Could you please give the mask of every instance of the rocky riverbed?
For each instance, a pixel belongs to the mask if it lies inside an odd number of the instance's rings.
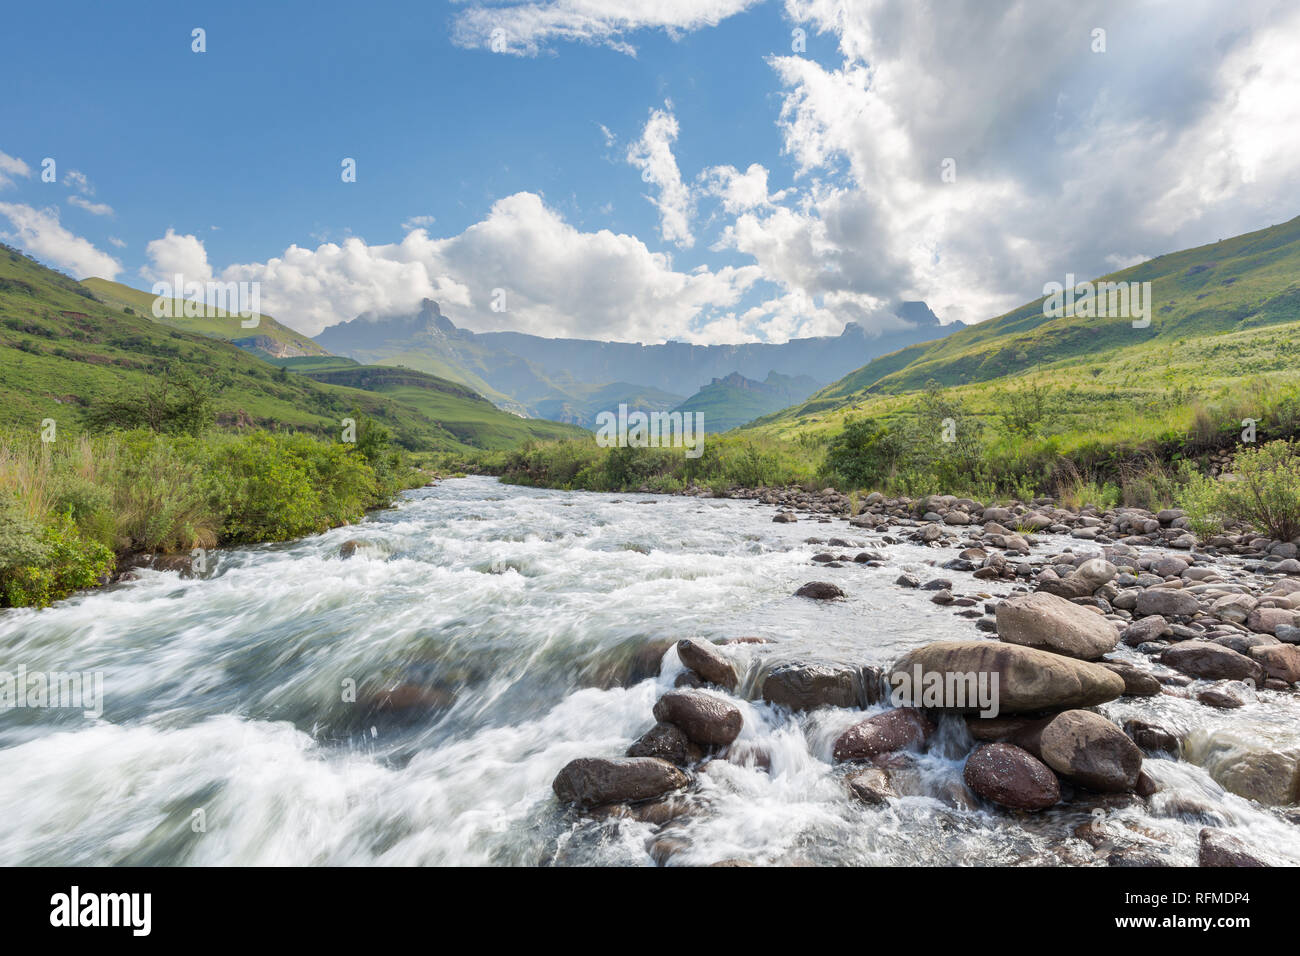
[[[933,574],[902,573],[892,586],[931,592],[929,601],[971,621],[970,639],[937,641],[914,648],[890,664],[764,663],[754,649],[763,639],[679,640],[673,650],[681,670],[653,707],[653,724],[621,755],[595,755],[570,761],[553,781],[556,799],[586,814],[651,822],[662,831],[648,843],[655,860],[665,863],[686,848],[693,793],[721,761],[767,771],[775,758],[762,744],[743,739],[745,702],[757,699],[785,711],[837,713],[829,760],[842,767],[843,799],[878,811],[907,796],[928,796],[948,807],[1023,816],[1068,806],[1091,815],[1048,848],[1062,864],[1260,866],[1297,862],[1300,835],[1300,736],[1293,720],[1300,697],[1300,562],[1295,541],[1275,541],[1241,528],[1198,542],[1181,511],[1062,509],[1048,498],[997,507],[947,495],[916,501],[869,494],[857,509],[831,488],[817,494],[794,490],[737,492],[775,509],[775,524],[847,525],[840,538],[825,530],[804,543],[823,547],[809,562],[823,569],[889,566],[889,546],[909,543],[934,550]],[[1205,769],[1218,788],[1275,816],[1288,840],[1280,847],[1234,831],[1232,813],[1204,802],[1176,767],[1183,760]],[[1156,829],[1128,822],[1106,825],[1108,811],[1132,807],[1200,822],[1194,861],[1170,852]],[[811,579],[793,593],[810,602],[842,602],[852,578]],[[1209,729],[1185,718],[1187,706],[1241,714]],[[960,777],[924,772],[929,756],[961,766]]]
[[[999,510],[957,500],[865,501],[856,516],[841,499],[765,491],[749,499],[544,491],[471,477],[417,490],[359,524],[285,544],[211,551],[202,567],[153,566],[45,609],[0,613],[1,671],[103,673],[102,714],[79,707],[19,707],[0,713],[0,858],[12,864],[359,865],[1194,865],[1200,860],[1300,864],[1294,785],[1300,742],[1300,701],[1268,648],[1293,647],[1287,549],[1241,536],[1184,548],[1180,515],[1066,513],[1043,501]],[[933,696],[896,704],[891,678],[918,673],[973,668],[975,709],[943,708]],[[982,707],[996,673],[998,714]]]

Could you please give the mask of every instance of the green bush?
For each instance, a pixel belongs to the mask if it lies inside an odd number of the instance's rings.
[[[93,586],[112,572],[115,563],[112,551],[100,543],[82,538],[70,514],[58,516],[18,548],[24,563],[15,563],[10,555],[0,569],[0,605],[45,607],[77,590]],[[0,535],[7,538],[14,532],[10,529]]]
[[[1245,522],[1276,539],[1286,541],[1300,535],[1300,458],[1291,442],[1273,441],[1256,448],[1243,449],[1235,456],[1231,477],[1218,481],[1218,504],[1225,515]]]

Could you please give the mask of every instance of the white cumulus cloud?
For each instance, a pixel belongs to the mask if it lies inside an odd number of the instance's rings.
[[[123,267],[116,259],[96,248],[90,241],[71,232],[60,224],[57,208],[37,209],[25,204],[0,203],[0,216],[7,217],[15,232],[0,233],[1,237],[42,260],[67,271],[77,278],[96,276],[114,280]]]

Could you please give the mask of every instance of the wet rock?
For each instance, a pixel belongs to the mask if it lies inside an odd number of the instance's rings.
[[[1095,660],[1114,648],[1118,640],[1118,631],[1101,616],[1055,595],[1036,592],[1014,597],[997,605],[996,612],[999,639],[1008,643],[1040,649],[1084,660]]]
[[[890,685],[897,688],[902,678],[914,682],[918,666],[921,674],[939,674],[947,684],[948,676],[987,674],[991,689],[993,675],[997,675],[997,701],[1001,714],[1018,714],[1096,705],[1119,697],[1125,689],[1124,679],[1099,665],[1023,646],[990,641],[944,641],[927,645],[909,652],[894,665],[889,674]],[[978,706],[968,701],[965,710],[978,710]]]
[[[834,759],[838,761],[867,760],[876,755],[921,746],[934,731],[934,726],[923,711],[913,708],[898,708],[874,715],[844,731],[836,740],[833,749]]]
[[[902,587],[911,588],[920,588],[920,580],[913,575],[904,573],[896,579],[895,584]]]
[[[1148,697],[1155,696],[1161,693],[1161,683],[1154,675],[1128,662],[1114,661],[1100,661],[1100,665],[1119,675],[1125,681],[1125,688],[1123,696],[1138,697]]]
[[[455,691],[444,687],[434,686],[413,681],[398,681],[387,686],[376,688],[368,685],[358,696],[357,704],[359,713],[365,718],[386,718],[400,723],[425,719],[432,714],[438,714],[451,708],[457,699]]]
[[[673,690],[663,695],[654,706],[653,713],[656,720],[673,724],[682,730],[691,741],[704,747],[728,745],[737,738],[743,726],[743,719],[739,709],[717,696],[700,690]]]
[[[682,639],[677,642],[678,655],[684,665],[694,672],[703,680],[731,691],[735,689],[738,681],[736,669],[730,660],[709,643],[690,639]]]
[[[1196,695],[1196,699],[1201,704],[1219,709],[1235,709],[1243,706],[1248,702],[1246,697],[1240,690],[1234,689],[1234,682],[1226,682],[1202,689]],[[1238,684],[1238,688],[1246,686]]]
[[[1139,594],[1134,611],[1138,616],[1159,615],[1166,618],[1177,617],[1187,618],[1195,615],[1199,607],[1198,601],[1194,595],[1185,591],[1169,588],[1150,588]]]
[[[1135,793],[1144,799],[1147,799],[1159,792],[1159,787],[1151,776],[1144,771],[1139,773],[1135,788]]]
[[[1260,663],[1221,645],[1203,641],[1185,641],[1165,649],[1159,656],[1160,662],[1193,677],[1214,680],[1252,680],[1259,684],[1264,678],[1264,668]]]
[[[666,760],[678,766],[686,766],[701,759],[704,755],[703,750],[691,742],[680,728],[670,723],[658,722],[645,734],[630,746],[626,753],[627,757],[654,757]]]
[[[1064,778],[1088,789],[1101,792],[1128,792],[1134,790],[1142,765],[1142,753],[1135,743],[1118,727],[1096,713],[1080,710],[1071,710],[1057,716],[1044,728],[1040,737],[1040,751],[1044,762]]]
[[[1183,754],[1185,760],[1203,767],[1218,784],[1228,791],[1266,806],[1286,806],[1300,801],[1300,749],[1293,741],[1289,744],[1237,729],[1221,728],[1213,731],[1199,730],[1190,734],[1184,743]]]
[[[846,782],[852,795],[864,803],[870,805],[880,805],[886,803],[888,798],[897,796],[885,771],[877,768],[869,768],[847,777]]]
[[[982,718],[976,715],[967,715],[966,722],[968,730],[974,740],[986,742],[1011,743],[1037,756],[1039,749],[1039,739],[1042,729],[1056,716],[1036,717],[1012,716],[1004,717]]]
[[[837,586],[828,582],[809,582],[801,587],[795,592],[795,596],[818,600],[829,600],[840,599],[845,596],[843,591]]]
[[[648,757],[638,758],[578,758],[565,765],[553,782],[553,790],[561,803],[587,808],[613,803],[630,803],[653,799],[686,786],[689,781],[684,773],[667,761]]]
[[[1300,682],[1300,647],[1288,644],[1275,644],[1252,647],[1249,652],[1250,657],[1262,665],[1268,677],[1288,683]]]
[[[1268,865],[1253,854],[1243,841],[1219,829],[1203,828],[1199,834],[1198,865],[1202,867],[1267,867]]]
[[[780,512],[771,520],[775,523],[795,523],[797,519],[796,515],[791,512]]]
[[[999,805],[1013,809],[1034,811],[1044,809],[1059,802],[1061,795],[1059,782],[1051,769],[1026,750],[1008,743],[991,743],[979,746],[967,759],[963,774],[964,783],[975,793]]]
[[[347,559],[353,557],[359,549],[365,546],[365,542],[355,539],[351,539],[343,542],[339,549],[339,555],[341,559]]]
[[[762,682],[762,698],[769,703],[796,711],[808,711],[823,707],[862,707],[876,702],[882,697],[881,674],[878,669],[790,662],[774,665]]]
[[[1149,751],[1177,754],[1180,746],[1179,737],[1173,733],[1160,726],[1136,719],[1131,719],[1124,723],[1123,730],[1141,749]]]

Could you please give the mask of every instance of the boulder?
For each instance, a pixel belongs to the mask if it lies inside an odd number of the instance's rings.
[[[704,747],[728,745],[737,738],[743,725],[743,719],[739,709],[717,696],[701,690],[673,690],[663,695],[654,706],[653,713],[656,720],[673,724],[682,730],[691,741]]]
[[[1202,767],[1225,790],[1267,806],[1285,806],[1300,801],[1300,744],[1295,736],[1271,736],[1236,728],[1221,727],[1214,730],[1197,730],[1188,735],[1183,746],[1183,759]]]
[[[1043,761],[1064,778],[1088,789],[1100,792],[1132,792],[1142,768],[1142,752],[1134,742],[1118,727],[1098,714],[1082,710],[1071,710],[1058,715],[1044,728],[1040,736],[1040,751]]]
[[[1121,635],[1122,642],[1128,646],[1135,647],[1143,643],[1160,639],[1169,636],[1172,632],[1171,628],[1167,621],[1160,615],[1150,615],[1132,623],[1125,628]]]
[[[1248,594],[1229,594],[1214,601],[1211,607],[1211,611],[1219,620],[1240,624],[1245,623],[1251,612],[1255,610],[1259,600]]]
[[[832,583],[815,581],[807,583],[799,588],[795,593],[796,596],[817,600],[832,600],[844,598],[844,592],[837,586]]]
[[[788,662],[774,665],[764,678],[762,685],[762,698],[769,703],[796,711],[808,711],[823,707],[862,707],[881,700],[881,672],[874,668],[858,668],[842,666]]]
[[[645,734],[631,745],[626,753],[627,757],[654,757],[666,760],[676,765],[684,766],[703,758],[703,751],[699,746],[692,743],[681,729],[670,723],[658,722]]]
[[[1276,607],[1262,607],[1251,611],[1246,621],[1246,625],[1249,629],[1258,633],[1274,634],[1279,626],[1290,627],[1297,625],[1297,616],[1295,612],[1288,609]]]
[[[1263,681],[1265,672],[1260,663],[1227,647],[1209,642],[1196,640],[1189,640],[1171,646],[1162,651],[1158,658],[1161,663],[1194,677],[1212,680],[1253,680],[1257,685]]]
[[[1123,696],[1138,697],[1150,697],[1160,695],[1162,688],[1161,683],[1153,674],[1127,662],[1117,661],[1100,661],[1100,665],[1117,674],[1124,680],[1125,688]]]
[[[588,808],[614,803],[629,803],[653,799],[686,786],[689,780],[686,775],[667,761],[649,757],[634,758],[582,758],[569,761],[553,781],[553,791],[562,803]]]
[[[938,674],[947,684],[948,676],[988,674],[990,689],[996,676],[998,710],[1002,714],[1017,714],[1097,705],[1121,696],[1125,688],[1124,679],[1099,665],[1019,645],[990,641],[942,641],[910,651],[894,665],[890,673],[890,686],[896,689],[905,681],[915,682],[915,674]],[[978,710],[978,705],[969,701],[963,710]]]
[[[710,643],[688,639],[682,639],[677,642],[678,655],[684,665],[697,674],[702,680],[722,687],[730,691],[734,690],[738,682],[736,669],[732,662]]]
[[[1289,644],[1274,644],[1251,647],[1248,655],[1263,666],[1268,677],[1290,683],[1300,682],[1300,647]]]
[[[889,797],[896,797],[897,794],[891,785],[887,773],[883,770],[876,768],[869,768],[847,777],[846,782],[853,796],[869,805],[883,805]]]
[[[1087,585],[1090,593],[1115,579],[1119,570],[1110,562],[1101,558],[1094,558],[1081,563],[1073,575]]]
[[[979,746],[967,759],[963,774],[966,785],[978,795],[998,805],[1014,809],[1034,811],[1045,809],[1059,802],[1061,795],[1059,781],[1048,767],[1026,750],[1008,743],[990,743]]]
[[[854,725],[840,735],[834,743],[833,752],[836,761],[865,760],[880,754],[921,746],[934,731],[934,726],[922,710],[914,708],[898,708],[874,715]]]
[[[1185,591],[1166,587],[1147,588],[1138,596],[1134,613],[1141,618],[1150,615],[1160,615],[1165,618],[1174,617],[1188,618],[1194,615],[1198,611],[1199,605],[1195,595]]]
[[[1219,829],[1203,828],[1199,833],[1198,865],[1202,867],[1267,867],[1268,865],[1253,854],[1243,841]]]
[[[1095,660],[1114,648],[1118,641],[1118,633],[1113,625],[1099,615],[1060,597],[1040,592],[1010,598],[996,606],[996,615],[999,638],[1005,642],[1049,651],[1084,660]]]
[[[1123,730],[1140,748],[1150,751],[1178,754],[1180,746],[1179,736],[1163,727],[1137,719],[1130,719],[1124,723]]]

